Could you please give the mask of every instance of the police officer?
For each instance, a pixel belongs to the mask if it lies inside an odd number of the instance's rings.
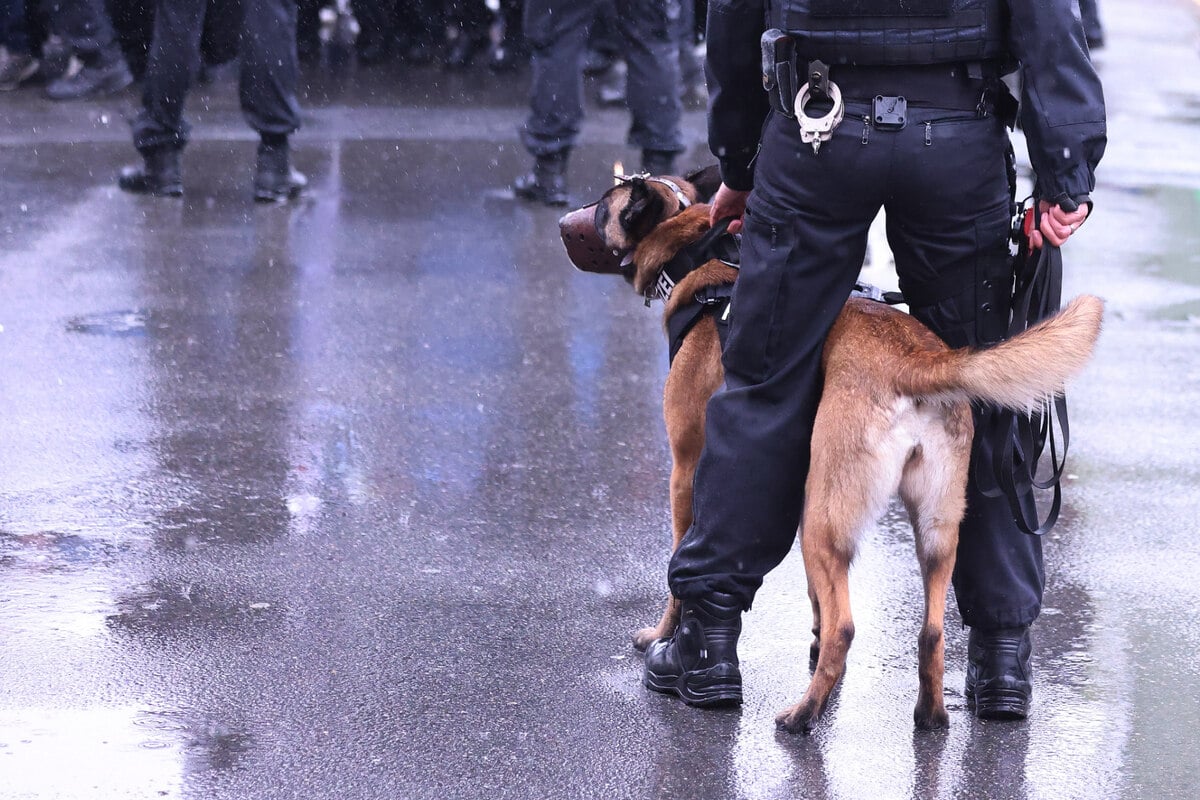
[[[582,70],[589,28],[604,0],[527,0],[524,12],[524,30],[532,62],[531,110],[521,132],[522,142],[535,160],[532,172],[517,179],[512,189],[521,198],[550,205],[567,205],[566,171],[570,151],[578,136],[583,115]],[[676,154],[684,150],[680,123],[682,111],[679,52],[680,0],[617,0],[617,19],[626,47],[628,74],[627,101],[633,118],[628,141],[642,150],[642,169],[652,174],[672,174]]]
[[[289,137],[300,125],[297,95],[298,65],[296,29],[298,8],[296,0],[244,0],[241,4],[239,97],[245,118],[260,137],[253,186],[255,200],[265,203],[295,198],[306,184],[306,178],[290,165]],[[190,127],[183,117],[185,97],[199,70],[205,15],[212,11],[207,0],[160,0],[156,5],[153,34],[144,81],[142,109],[133,124],[133,140],[145,163],[142,167],[127,167],[118,178],[119,187],[129,192],[165,196],[182,195],[181,153],[189,139]]]
[[[821,391],[820,357],[824,340],[863,264],[868,228],[882,207],[902,289],[913,314],[954,348],[997,341],[1005,335],[1012,279],[1008,243],[1012,210],[1007,126],[1016,107],[999,78],[1013,71],[1021,83],[1019,115],[1036,175],[1034,192],[1043,213],[1031,244],[1063,244],[1086,218],[1106,135],[1103,96],[1070,0],[912,0],[902,13],[892,0],[711,0],[708,17],[709,139],[724,181],[713,201],[713,219],[734,218],[743,231],[741,271],[733,297],[730,335],[723,357],[727,384],[708,404],[705,448],[695,475],[694,522],[670,562],[669,585],[682,604],[682,621],[676,636],[653,643],[645,656],[645,684],[705,707],[742,701],[736,646],[742,619],[765,575],[788,554],[800,519],[812,427]],[[1025,718],[1031,697],[1029,627],[1039,614],[1044,578],[1040,538],[1020,532],[1005,498],[984,496],[972,478],[953,582],[962,619],[970,628],[966,695],[979,718]],[[840,92],[844,115],[829,137],[804,136],[796,116],[819,120],[834,109]],[[797,110],[795,93],[806,80],[813,88],[811,104]],[[994,444],[977,433],[976,458],[982,458]],[[763,65],[770,65],[772,92],[763,92]],[[765,19],[769,33],[765,57],[760,49]]]

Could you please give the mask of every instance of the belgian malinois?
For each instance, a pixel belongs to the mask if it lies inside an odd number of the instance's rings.
[[[955,559],[973,437],[972,401],[1024,412],[1057,393],[1089,360],[1102,325],[1103,302],[1083,294],[1054,316],[1004,342],[985,348],[951,349],[913,316],[873,299],[851,297],[834,323],[823,349],[824,386],[812,436],[812,452],[800,535],[813,619],[815,671],[803,699],[777,715],[777,725],[791,732],[808,731],[815,725],[843,671],[853,632],[847,573],[860,535],[882,515],[892,495],[898,492],[913,524],[926,601],[918,642],[920,691],[914,713],[916,727],[926,729],[949,726],[943,699],[945,601]],[[560,223],[567,249],[580,269],[622,274],[639,294],[648,296],[661,281],[664,265],[710,230],[708,199],[719,181],[712,168],[687,177],[633,177],[609,189],[597,204],[566,215]],[[664,392],[664,414],[672,458],[670,497],[674,549],[692,523],[693,475],[704,443],[706,403],[724,382],[717,320],[707,315],[690,327],[669,369]],[[711,286],[734,283],[738,271],[716,259],[702,263],[676,282],[665,301],[664,320]],[[671,597],[658,625],[637,631],[633,642],[641,650],[658,637],[671,637],[679,621],[679,602]]]

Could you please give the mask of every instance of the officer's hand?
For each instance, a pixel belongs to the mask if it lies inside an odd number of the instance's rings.
[[[1045,200],[1038,202],[1040,221],[1038,228],[1030,232],[1029,241],[1031,249],[1038,249],[1042,246],[1043,238],[1052,245],[1061,247],[1082,224],[1088,215],[1090,206],[1082,203],[1076,210],[1068,212],[1057,205],[1051,205]]]
[[[734,218],[728,228],[728,233],[740,233],[742,228],[742,218],[744,214],[750,192],[734,190],[722,183],[710,202],[710,223],[715,226],[719,221],[728,218]]]

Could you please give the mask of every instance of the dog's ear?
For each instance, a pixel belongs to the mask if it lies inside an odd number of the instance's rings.
[[[697,196],[697,202],[708,203],[721,185],[720,169],[718,164],[713,164],[692,171],[685,176],[686,180],[696,188]]]
[[[630,201],[621,214],[622,226],[634,241],[640,241],[653,230],[662,219],[665,209],[665,204],[661,195],[650,188],[642,178],[635,177],[630,180]]]

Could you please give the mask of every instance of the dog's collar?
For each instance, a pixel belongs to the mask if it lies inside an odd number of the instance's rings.
[[[677,284],[685,277],[701,265],[715,259],[735,268],[740,264],[740,245],[738,239],[727,231],[732,217],[719,222],[695,242],[682,249],[669,261],[662,268],[653,284],[646,290],[645,301],[648,307],[653,299],[659,299],[666,303],[670,298]]]
[[[646,177],[647,181],[659,183],[669,188],[673,193],[679,203],[679,207],[676,212],[677,214],[688,208],[692,204],[680,186],[666,177]]]
[[[681,212],[692,205],[692,201],[687,196],[681,187],[676,183],[668,178],[657,176],[653,176],[648,173],[643,172],[632,175],[626,175],[618,176],[618,180],[623,182],[628,181],[634,178],[639,178],[647,182],[653,182],[661,184],[671,190],[679,205],[676,214]]]

